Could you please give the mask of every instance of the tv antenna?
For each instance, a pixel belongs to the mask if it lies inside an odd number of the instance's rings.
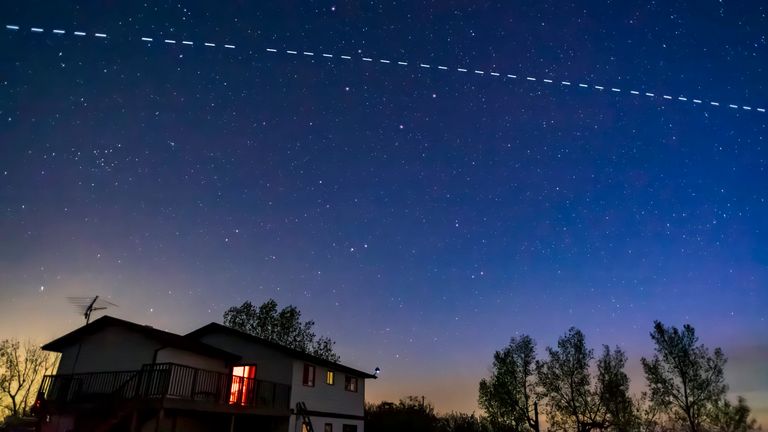
[[[93,312],[98,311],[105,310],[110,307],[118,307],[117,305],[101,298],[98,295],[93,297],[68,297],[69,302],[78,309],[85,319],[87,325],[90,321],[90,319]]]

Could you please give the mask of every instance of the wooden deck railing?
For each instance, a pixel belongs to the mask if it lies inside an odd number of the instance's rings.
[[[165,398],[208,402],[256,408],[289,409],[290,386],[283,384],[243,377],[171,363],[146,364],[140,370],[130,371],[118,371],[53,375],[45,375],[40,390],[45,401],[63,403],[90,402]]]

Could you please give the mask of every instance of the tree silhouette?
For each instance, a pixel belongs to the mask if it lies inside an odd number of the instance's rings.
[[[393,431],[412,432],[432,432],[438,429],[438,419],[433,405],[422,396],[408,396],[401,399],[398,403],[384,402],[377,404],[365,404],[365,429],[370,432],[389,432]]]
[[[439,417],[437,432],[503,432],[506,430],[498,426],[492,427],[490,422],[483,418],[479,417],[474,414],[469,414],[453,412]]]
[[[241,306],[234,306],[225,311],[223,316],[225,325],[270,341],[332,361],[336,362],[340,361],[340,357],[333,349],[335,342],[327,337],[316,337],[313,330],[315,323],[311,320],[301,322],[301,313],[295,306],[290,305],[278,311],[278,305],[275,300],[269,299],[257,308],[249,301],[244,302]]]
[[[686,323],[681,330],[673,326],[667,327],[655,320],[651,337],[655,345],[655,353],[652,359],[641,358],[641,360],[649,388],[651,402],[668,410],[672,416],[685,423],[689,432],[700,432],[703,428],[707,412],[723,399],[727,390],[724,380],[724,367],[726,359],[720,348],[716,348],[712,355],[704,345],[699,345],[694,328]]]
[[[608,425],[617,432],[625,432],[634,431],[638,425],[634,402],[631,397],[629,391],[630,380],[624,369],[627,361],[626,354],[618,347],[612,350],[604,344],[602,354],[597,363],[598,376],[597,374],[599,400],[608,417]]]
[[[528,429],[539,432],[539,425],[536,406],[535,361],[535,342],[529,335],[524,335],[519,338],[512,338],[508,346],[494,354],[491,378],[487,379],[482,379],[479,384],[479,403],[494,424],[507,426],[513,430],[520,431]]]
[[[718,432],[746,432],[758,429],[757,420],[750,417],[751,411],[743,397],[739,396],[735,405],[726,399],[723,399],[714,405],[708,414],[709,429]]]
[[[408,396],[401,399],[398,403],[386,402],[381,402],[377,404],[365,403],[365,429],[369,432],[506,432],[512,432],[511,429],[498,425],[493,425],[488,419],[471,414],[466,414],[453,412],[441,416],[436,414],[434,406],[422,396]]]
[[[558,339],[557,348],[547,347],[548,360],[537,362],[537,374],[542,396],[547,400],[547,418],[552,430],[573,430],[577,432],[587,432],[604,429],[609,425],[608,415],[601,403],[599,391],[593,387],[589,370],[590,364],[594,357],[594,352],[586,347],[584,333],[572,326],[566,334]]]

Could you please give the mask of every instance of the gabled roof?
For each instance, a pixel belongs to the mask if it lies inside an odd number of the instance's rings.
[[[342,372],[364,378],[377,378],[372,374],[358,370],[348,366],[321,358],[262,338],[221,324],[213,322],[185,335],[185,337],[198,339],[206,335],[220,333],[233,335],[247,341],[274,349],[287,355],[290,357],[311,363],[324,366],[336,371]]]
[[[240,356],[204,343],[194,338],[190,338],[132,322],[108,316],[103,316],[96,320],[50,342],[41,347],[46,351],[61,352],[67,347],[77,343],[85,337],[90,336],[110,327],[118,327],[135,332],[158,342],[164,347],[175,348],[199,354],[232,362],[239,360]]]

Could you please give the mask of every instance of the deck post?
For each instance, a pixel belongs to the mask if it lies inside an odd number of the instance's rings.
[[[235,414],[232,414],[230,423],[230,427],[229,432],[234,432],[235,424]]]
[[[131,417],[130,432],[137,432],[138,430],[138,410],[134,409]]]
[[[191,383],[190,397],[193,401],[195,398],[196,390],[198,375],[198,370],[196,367],[193,371],[192,384]]]
[[[164,408],[160,408],[160,409],[157,416],[156,417],[156,423],[155,432],[159,432],[160,428],[161,422],[164,416]]]

